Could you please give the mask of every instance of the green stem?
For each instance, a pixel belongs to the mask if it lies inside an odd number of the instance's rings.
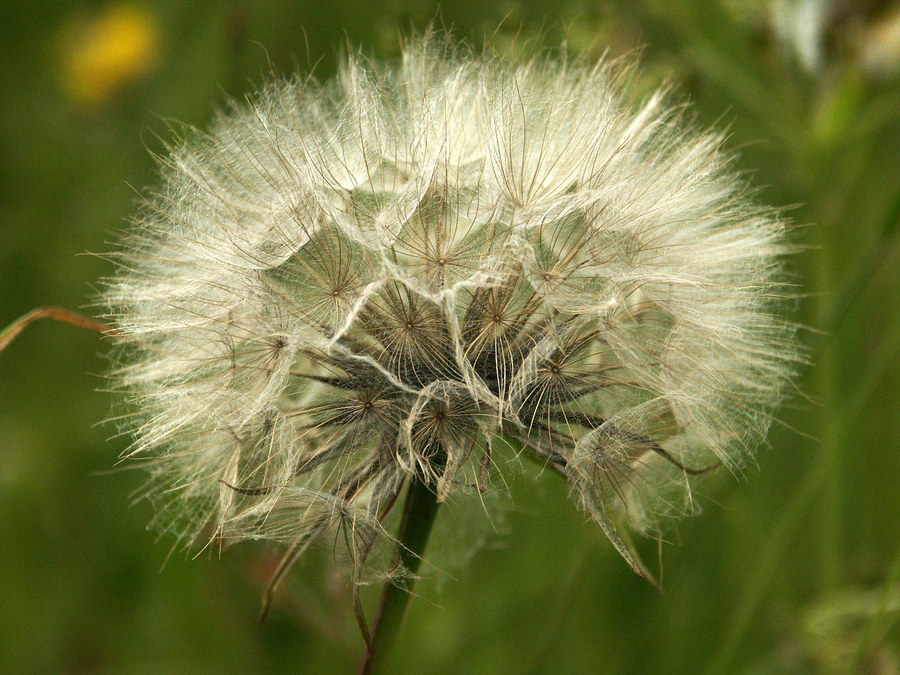
[[[399,561],[408,572],[398,580],[386,582],[372,628],[368,647],[359,671],[360,675],[382,672],[388,660],[401,625],[424,550],[439,506],[435,492],[427,485],[413,477],[408,490],[397,538],[398,544]]]

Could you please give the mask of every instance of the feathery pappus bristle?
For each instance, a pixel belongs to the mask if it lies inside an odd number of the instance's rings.
[[[711,465],[739,473],[763,439],[797,362],[794,332],[779,313],[786,295],[783,261],[789,250],[782,221],[748,199],[746,184],[730,168],[718,134],[691,130],[661,92],[635,102],[626,67],[609,61],[593,66],[548,57],[517,64],[459,48],[434,35],[408,42],[398,65],[381,65],[350,57],[336,80],[323,86],[307,78],[276,82],[219,117],[209,132],[191,131],[162,161],[161,189],[150,195],[114,258],[121,268],[103,297],[124,345],[114,382],[128,393],[134,442],[127,455],[145,461],[152,475],[146,494],[159,503],[158,525],[190,543],[203,538],[273,540],[300,549],[332,528],[347,528],[351,558],[360,563],[386,537],[381,519],[411,476],[428,484],[442,501],[455,492],[487,489],[493,468],[517,455],[530,455],[568,480],[573,494],[636,571],[642,571],[615,524],[654,534],[667,519],[693,511],[693,481]]]

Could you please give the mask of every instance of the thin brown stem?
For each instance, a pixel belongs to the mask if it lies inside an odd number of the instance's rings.
[[[37,320],[46,318],[75,325],[84,328],[117,337],[121,336],[120,331],[103,323],[72,311],[56,307],[41,307],[33,310],[17,319],[0,333],[0,353],[4,350],[20,333],[32,323]]]

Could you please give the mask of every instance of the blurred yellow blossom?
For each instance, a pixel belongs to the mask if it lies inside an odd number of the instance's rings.
[[[866,32],[861,40],[861,50],[860,60],[866,71],[874,76],[889,77],[900,72],[900,6],[891,13],[885,14]]]
[[[63,30],[62,74],[67,91],[78,102],[85,105],[93,105],[103,102],[121,86],[144,74],[151,68],[159,53],[159,34],[155,18],[147,11],[126,3],[117,3],[109,6],[100,13],[88,19],[80,16],[71,20]]]

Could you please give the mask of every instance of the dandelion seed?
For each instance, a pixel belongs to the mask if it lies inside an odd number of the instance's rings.
[[[264,539],[290,545],[289,561],[327,531],[341,532],[356,570],[379,563],[383,574],[403,573],[377,556],[378,541],[392,541],[381,522],[405,483],[415,479],[444,500],[454,492],[485,489],[485,477],[517,447],[565,477],[575,496],[637,573],[645,573],[616,528],[622,524],[652,535],[670,518],[692,511],[694,482],[712,465],[739,472],[767,432],[773,410],[790,380],[796,353],[791,329],[778,317],[786,244],[781,221],[747,201],[745,184],[728,169],[718,135],[689,129],[659,93],[635,104],[621,64],[589,66],[540,58],[515,65],[426,39],[407,44],[401,64],[383,67],[352,57],[331,85],[300,79],[275,83],[221,116],[208,133],[192,132],[163,159],[161,190],[151,195],[115,257],[122,268],[104,295],[124,349],[115,378],[139,416],[129,456],[147,460],[152,475],[145,494],[160,503],[158,525],[186,541]]]

